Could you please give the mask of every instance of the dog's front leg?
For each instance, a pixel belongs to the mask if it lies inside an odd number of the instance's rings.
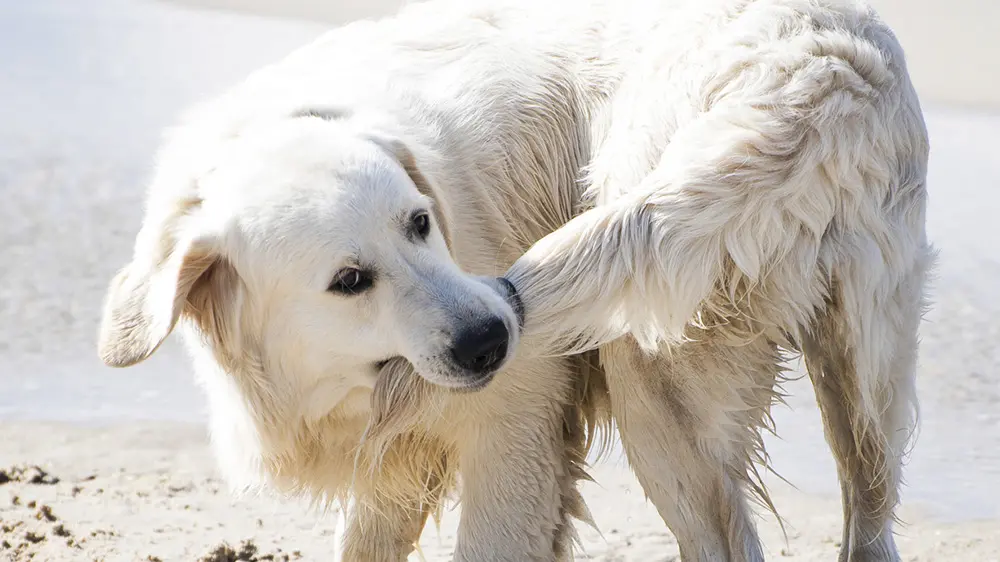
[[[402,465],[430,466],[417,461],[423,450],[397,447],[390,449],[370,472],[365,467],[366,478],[357,478],[352,493],[354,501],[348,517],[343,546],[343,562],[404,562],[415,549],[428,518],[439,506],[442,491],[440,475],[433,471],[416,478]]]
[[[493,403],[487,406],[474,406],[482,415],[475,415],[461,433],[465,436],[460,444],[460,470],[462,478],[462,512],[454,560],[458,562],[549,562],[570,560],[569,539],[572,531],[564,501],[564,490],[574,485],[565,457],[561,408],[553,402],[543,404],[538,395],[502,400],[503,406],[495,409],[497,396],[487,391],[477,396]],[[495,381],[493,385],[504,385],[505,381]]]
[[[407,506],[386,502],[378,502],[371,498],[361,498],[349,512],[343,547],[342,562],[405,562],[417,543],[430,511],[413,506]]]

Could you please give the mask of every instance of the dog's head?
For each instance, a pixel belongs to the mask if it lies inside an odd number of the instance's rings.
[[[197,138],[175,138],[164,154],[151,191],[145,221],[136,243],[133,259],[110,283],[98,345],[101,358],[111,366],[129,366],[150,357],[183,316],[197,326],[217,354],[234,359],[253,346],[265,366],[303,371],[293,375],[312,378],[358,376],[374,378],[383,362],[402,356],[433,384],[460,389],[480,389],[509,359],[516,346],[518,315],[503,282],[464,274],[450,254],[449,210],[437,186],[426,176],[405,142],[337,115],[308,111],[244,127],[239,134],[200,149]]]

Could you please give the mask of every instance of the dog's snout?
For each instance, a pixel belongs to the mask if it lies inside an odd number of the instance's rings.
[[[509,332],[503,320],[497,317],[492,317],[487,321],[464,330],[455,338],[452,348],[452,355],[457,365],[468,371],[476,373],[487,373],[493,371],[506,357],[509,341]]]

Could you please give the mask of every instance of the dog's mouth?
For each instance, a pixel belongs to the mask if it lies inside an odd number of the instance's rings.
[[[487,387],[492,381],[496,374],[496,372],[491,372],[486,374],[485,374],[476,379],[463,379],[463,384],[456,386],[450,386],[444,387],[453,392],[460,394],[477,392]]]
[[[438,387],[457,393],[472,393],[484,389],[494,378],[498,371],[493,371],[471,376],[461,376],[441,378],[437,376],[427,376],[417,369],[415,365],[403,356],[394,356],[389,358],[373,362],[372,367],[379,376],[394,376],[393,373],[398,373],[400,369],[407,368],[410,372],[410,376],[417,376]]]
[[[395,356],[383,360],[377,361],[373,363],[374,370],[380,372],[387,367],[390,363],[394,361],[401,360],[405,361],[405,359],[400,356]]]
[[[524,316],[525,315],[523,301],[515,286],[511,281],[504,277],[497,277],[496,282],[501,295],[514,312],[517,320],[519,330],[524,328]]]
[[[525,318],[525,312],[523,300],[514,284],[508,279],[504,277],[480,277],[479,280],[490,288],[495,293],[502,298],[514,313],[517,324],[516,328],[523,329]]]

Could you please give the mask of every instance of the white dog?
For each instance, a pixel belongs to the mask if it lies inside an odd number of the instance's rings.
[[[891,528],[904,452],[915,422],[914,370],[924,279],[933,255],[924,235],[927,136],[900,47],[888,28],[865,6],[830,0],[537,0],[481,2],[435,0],[406,8],[398,17],[341,27],[194,112],[170,136],[161,155],[133,260],[111,283],[99,347],[105,362],[122,367],[148,358],[182,318],[211,407],[213,438],[222,469],[238,489],[267,485],[324,499],[354,499],[345,548],[349,561],[404,561],[430,515],[461,477],[463,511],[455,557],[461,561],[569,559],[570,516],[587,517],[574,485],[595,428],[614,418],[633,469],[689,561],[763,559],[747,495],[768,499],[754,466],[786,350],[804,351],[839,469],[845,516],[841,561],[898,560]]]

